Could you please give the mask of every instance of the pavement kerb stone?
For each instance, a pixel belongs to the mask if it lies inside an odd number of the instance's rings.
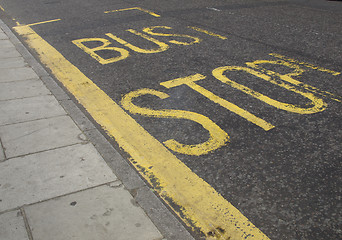
[[[89,119],[89,117],[81,111],[79,107],[72,101],[73,97],[68,95],[65,91],[49,74],[18,39],[3,21],[0,19],[0,27],[5,33],[18,51],[24,58],[30,67],[36,72],[39,77],[56,98],[61,105],[76,124],[87,137],[97,150],[127,190],[129,190],[134,197],[137,197],[136,201],[156,226],[164,237],[163,240],[182,239],[186,240],[194,239],[182,224],[169,210],[165,205],[151,190],[140,176],[124,158],[115,150],[110,142],[103,135]],[[159,209],[155,211],[150,210],[154,208]],[[139,193],[135,196],[133,194],[133,192]]]

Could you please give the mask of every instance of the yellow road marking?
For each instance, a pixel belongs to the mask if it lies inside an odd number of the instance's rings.
[[[165,26],[155,26],[151,27],[148,27],[143,29],[143,31],[151,35],[160,36],[171,36],[178,37],[189,38],[193,40],[192,42],[182,42],[174,40],[170,40],[169,42],[174,44],[183,45],[190,45],[201,42],[201,39],[200,39],[196,37],[191,36],[182,34],[171,34],[161,33],[157,33],[152,30],[155,30],[157,28],[168,29],[172,29],[171,27]]]
[[[133,45],[118,37],[110,33],[108,33],[105,35],[125,46],[130,49],[139,53],[143,53],[148,54],[153,53],[157,53],[166,51],[169,47],[168,45],[163,42],[159,41],[156,39],[142,33],[138,32],[133,29],[132,29],[125,30],[132,33],[145,39],[154,43],[160,47],[153,49],[143,49]]]
[[[20,22],[16,21],[16,19],[12,17],[12,20],[16,22],[17,25],[19,25],[19,23]],[[1,9],[4,13],[5,11],[5,10],[0,4],[0,11]]]
[[[212,32],[196,27],[192,26],[188,26],[188,28],[190,28],[196,31],[204,33],[209,35],[212,36],[219,38],[223,40],[225,40],[228,38],[226,37]]]
[[[205,75],[197,74],[182,78],[179,78],[161,83],[159,84],[167,88],[170,88],[182,85],[186,85],[198,92],[212,101],[231,111],[240,116],[262,128],[266,131],[276,127],[262,119],[257,117],[249,112],[226,100],[219,97],[206,89],[195,83],[197,81],[205,79]]]
[[[131,33],[155,44],[157,48],[148,49],[144,49],[134,45],[115,35],[111,33],[106,33],[105,35],[113,40],[134,51],[140,53],[147,54],[158,53],[163,52],[169,49],[169,45],[154,38],[149,35],[163,36],[169,36],[186,38],[193,40],[190,42],[186,42],[174,40],[169,40],[170,43],[180,45],[190,45],[195,44],[201,42],[201,39],[192,36],[181,34],[170,34],[154,32],[156,28],[168,29],[172,29],[171,27],[163,26],[155,26],[151,27],[143,28],[143,32],[150,34],[148,35],[137,31],[133,29],[127,29],[126,31]],[[123,48],[114,47],[108,46],[112,44],[109,40],[102,38],[85,38],[81,39],[77,39],[72,41],[73,43],[92,57],[100,63],[103,64],[108,64],[120,61],[126,59],[130,55],[129,51]],[[100,56],[97,52],[104,51],[102,50],[111,51],[115,57],[107,58],[106,59]],[[83,44],[88,42],[98,42],[103,44],[101,45],[90,48]],[[38,25],[36,24],[30,24],[26,26]]]
[[[131,7],[133,8],[129,8],[114,10],[106,11],[103,13],[109,13],[118,12],[125,11],[134,10],[138,10],[149,14],[155,17],[160,17],[160,15],[148,10],[138,7]]]
[[[266,103],[279,109],[294,113],[303,114],[311,114],[321,112],[326,109],[327,105],[323,100],[317,97],[311,93],[300,91],[302,90],[297,89],[285,82],[279,82],[273,79],[269,76],[262,73],[254,70],[250,68],[237,66],[225,66],[217,68],[212,71],[213,76],[219,80],[233,87]],[[299,94],[305,97],[311,101],[310,107],[305,108],[292,104],[284,103],[273,99],[267,96],[253,90],[228,78],[223,74],[227,71],[243,71],[264,80],[288,90]],[[290,77],[285,76],[282,80],[288,79]]]
[[[38,54],[43,64],[47,66],[61,83],[68,89],[90,114],[103,128],[106,132],[116,140],[120,147],[130,155],[132,163],[154,188],[161,198],[163,198],[185,223],[195,231],[199,231],[206,235],[206,239],[255,240],[264,240],[269,239],[232,205],[218,193],[208,184],[191,171],[187,166],[173,155],[167,148],[154,138],[145,130],[117,104],[98,87],[77,68],[62,56],[59,52],[43,39],[29,26],[18,26],[14,28]]]
[[[313,86],[304,83],[294,79],[293,76],[300,77],[306,70],[303,69],[298,65],[292,62],[289,62],[281,60],[276,61],[266,60],[257,60],[253,62],[246,62],[246,65],[255,69],[260,70],[271,76],[275,76],[279,78],[296,86],[322,96],[338,102],[342,102],[342,97],[326,91],[321,90]],[[261,67],[259,66],[263,64],[270,64],[281,65],[294,69],[294,71],[286,74],[281,74]]]
[[[34,23],[28,24],[25,26],[32,26],[39,25],[47,23],[56,22],[62,20],[60,19],[54,19],[52,20],[45,21]]]
[[[324,68],[307,63],[303,62],[301,62],[297,60],[290,58],[287,57],[279,54],[273,53],[268,54],[277,58],[283,59],[283,60],[298,64],[310,68],[314,70],[319,70],[317,71],[325,72],[329,73],[333,75],[338,75],[342,73],[340,72],[338,72]]]
[[[103,65],[120,61],[129,57],[129,53],[130,52],[125,49],[116,47],[107,47],[112,43],[108,40],[103,38],[85,38],[81,39],[73,40],[72,43],[73,43],[81,49],[87,53],[96,60]],[[100,51],[102,50],[113,51],[120,53],[120,55],[115,57],[104,59],[106,58],[103,58],[95,52]],[[83,44],[85,42],[100,42],[103,44],[102,45],[92,48],[90,48]]]
[[[153,95],[161,99],[165,99],[169,97],[169,95],[163,92],[158,91],[151,89],[138,89],[140,90],[133,91],[127,94],[123,97],[121,101],[123,108],[134,114],[138,114],[151,117],[163,118],[184,119],[189,120],[195,122],[199,124],[205,129],[209,132],[209,139],[202,143],[190,145],[183,144],[173,139],[168,140],[163,142],[165,146],[174,151],[179,153],[198,156],[201,155],[206,154],[228,144],[229,140],[228,134],[220,128],[220,127],[207,117],[197,113],[188,111],[171,109],[166,109],[156,110],[148,108],[138,106],[132,103],[132,99],[145,95]]]

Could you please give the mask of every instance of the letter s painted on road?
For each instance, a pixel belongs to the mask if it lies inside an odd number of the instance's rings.
[[[133,114],[138,114],[151,117],[159,118],[163,118],[184,119],[193,121],[201,125],[205,129],[209,132],[209,139],[205,142],[197,144],[192,145],[188,145],[180,143],[173,139],[170,139],[164,142],[163,142],[165,146],[174,151],[182,154],[199,156],[200,155],[206,154],[219,148],[229,143],[229,137],[227,133],[220,128],[220,127],[207,117],[197,113],[188,111],[180,110],[167,109],[155,110],[143,107],[139,107],[132,103],[132,99],[145,95],[152,95],[160,98],[161,99],[165,99],[169,97],[169,95],[163,92],[158,91],[151,89],[138,89],[140,90],[133,91],[125,95],[122,99],[121,103],[124,109],[128,111]]]

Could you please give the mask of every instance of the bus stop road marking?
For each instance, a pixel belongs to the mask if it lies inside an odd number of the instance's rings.
[[[17,33],[23,37],[30,47],[36,51],[40,58],[41,62],[47,66],[55,76],[90,114],[93,118],[110,136],[114,138],[121,148],[130,155],[130,160],[135,167],[153,187],[158,194],[175,212],[184,222],[196,232],[204,234],[207,239],[221,239],[240,240],[244,239],[263,240],[270,239],[257,228],[231,204],[218,193],[207,183],[195,174],[163,145],[153,137],[145,130],[116,103],[99,88],[76,67],[66,59],[53,47],[42,38],[29,26],[18,26],[14,28]]]

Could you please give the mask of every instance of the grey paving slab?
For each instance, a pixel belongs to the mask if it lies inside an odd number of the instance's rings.
[[[0,212],[2,211],[19,207],[25,204],[29,204],[67,194],[117,180],[116,177],[96,150],[91,143],[87,144],[80,144],[16,158],[0,163]]]
[[[5,33],[1,31],[0,34],[0,40],[7,39],[8,39],[8,37]]]
[[[19,52],[13,47],[8,47],[10,48],[0,48],[0,59],[5,59],[19,57],[21,56]]]
[[[14,46],[12,42],[10,40],[6,39],[4,40],[0,40],[0,49],[3,48],[14,48]]]
[[[107,240],[161,240],[163,237],[141,209],[141,208],[133,204],[133,199],[129,192],[121,187],[112,187],[106,185],[84,191],[30,206],[25,207],[27,218],[32,230],[33,239],[38,240],[63,240],[67,239],[84,240],[92,240],[96,239]]]
[[[61,116],[57,117],[10,125],[0,126],[0,137],[4,146],[7,158],[10,158],[32,153],[38,152],[79,143],[85,143],[85,137],[69,116]]]
[[[84,132],[88,138],[94,145],[101,154],[107,163],[113,170],[118,177],[125,185],[126,189],[131,190],[137,189],[145,186],[145,183],[128,162],[118,153],[107,139],[96,129],[92,129]]]
[[[3,100],[7,100],[14,99],[31,97],[50,94],[50,92],[45,86],[40,79],[32,79],[32,80],[18,81],[12,82],[0,83],[0,101]]]
[[[7,82],[32,79],[37,79],[38,77],[36,73],[29,67],[24,67],[22,68],[12,68],[6,69],[8,68],[2,69],[0,67],[0,82]]]
[[[21,122],[29,121],[57,116],[66,115],[66,113],[63,108],[59,105],[58,101],[51,95],[40,96],[27,98],[17,99],[12,100],[0,101],[0,112],[2,113],[0,116],[0,125],[13,124]]]
[[[16,210],[17,211],[8,212],[0,215],[0,239],[3,240],[29,240],[24,221],[20,211]]]
[[[27,65],[27,63],[25,62],[23,57],[17,56],[18,57],[4,58],[0,58],[0,68],[17,68],[26,67]]]

